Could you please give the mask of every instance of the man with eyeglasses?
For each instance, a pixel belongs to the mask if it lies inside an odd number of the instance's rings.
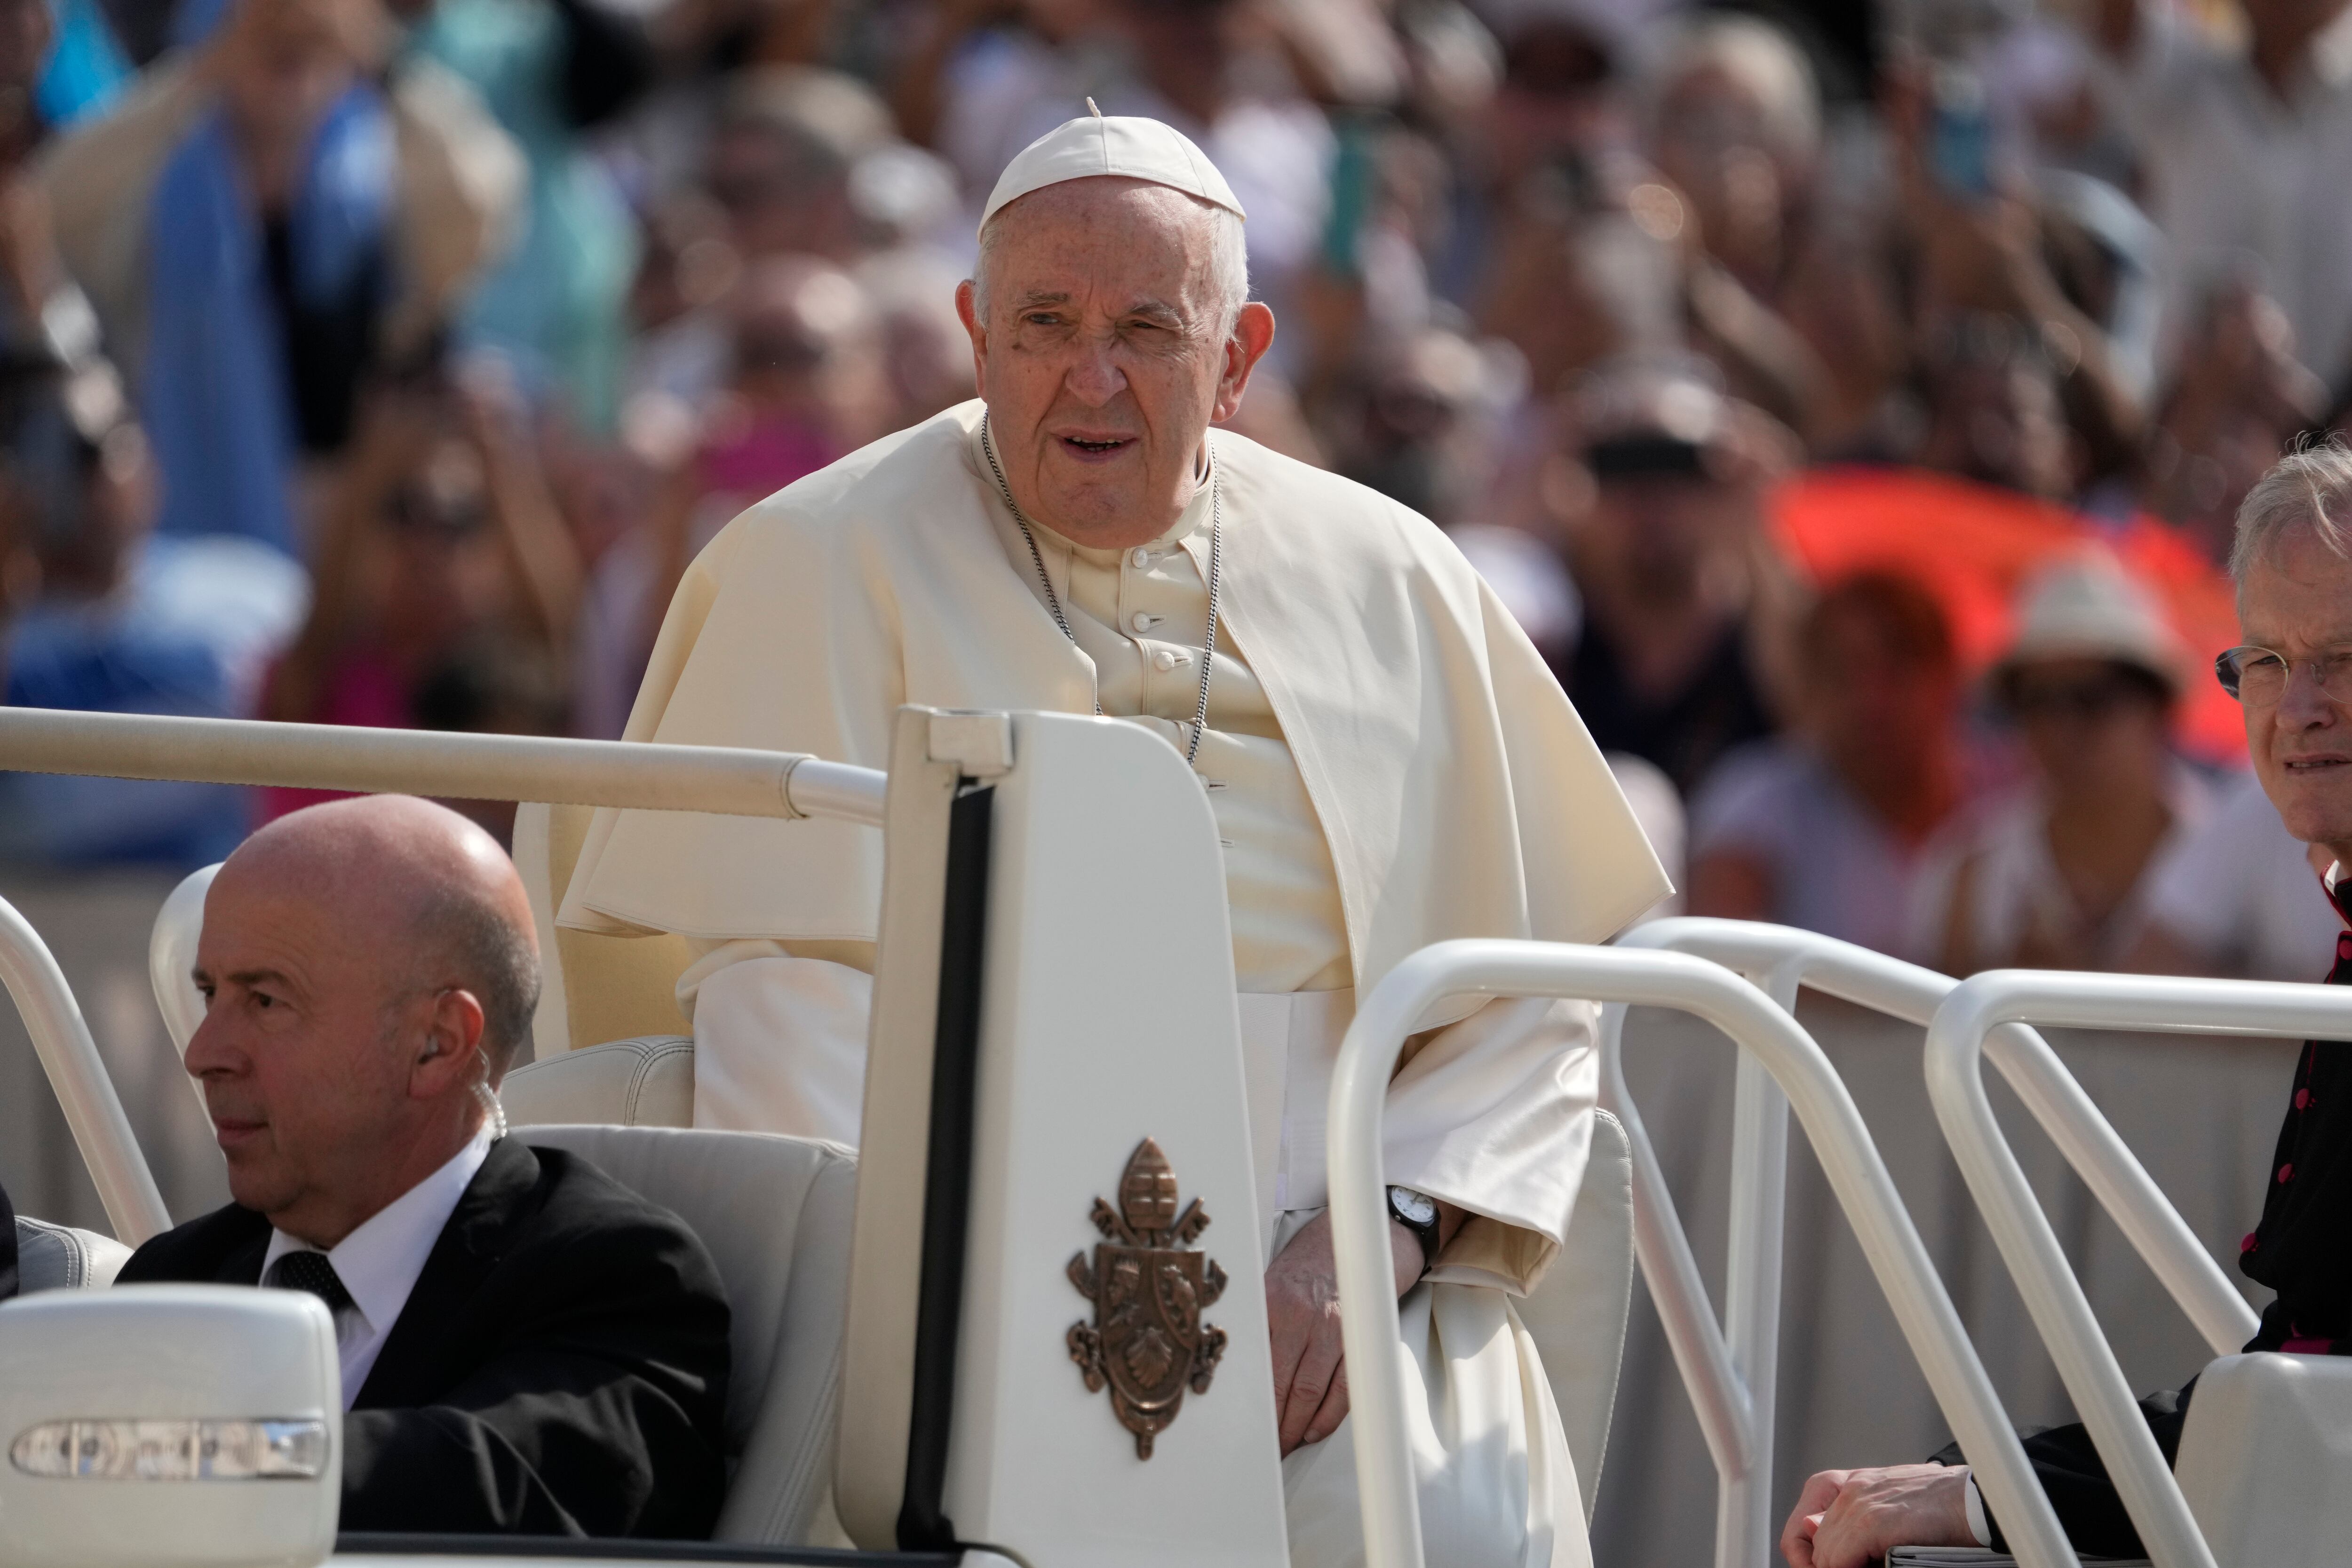
[[[2337,885],[2352,864],[2352,448],[2334,440],[2288,454],[2250,491],[2239,511],[2231,563],[2244,644],[2218,657],[2216,675],[2242,705],[2254,771],[2290,833],[2311,847],[2336,910],[2352,924],[2352,886]],[[2241,1271],[2276,1292],[2246,1351],[2352,1354],[2352,1044],[2313,1040],[2302,1053],[2268,1175],[2260,1224],[2241,1242]],[[1781,1534],[1780,1548],[1791,1568],[1859,1568],[1899,1545],[2005,1545],[1955,1444],[1930,1464],[1822,1472],[1810,1479]],[[2029,1436],[2025,1449],[2077,1552],[2129,1558],[2145,1555],[2139,1538],[2084,1428],[2077,1424]],[[2140,1401],[2167,1462],[2175,1458],[2195,1383]],[[2339,933],[2328,984],[2352,984],[2352,930]]]

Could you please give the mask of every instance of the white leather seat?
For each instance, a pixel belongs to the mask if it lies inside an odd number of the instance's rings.
[[[694,1088],[692,1040],[682,1036],[651,1036],[610,1042],[549,1057],[511,1068],[500,1085],[499,1095],[511,1126],[565,1123],[685,1128],[692,1125]]]
[[[15,1220],[21,1294],[57,1289],[92,1289],[110,1286],[133,1250],[118,1240],[99,1234],[19,1215]]]
[[[560,1147],[587,1159],[615,1180],[681,1217],[700,1237],[719,1268],[732,1310],[732,1364],[727,1417],[730,1483],[715,1539],[770,1545],[823,1544],[835,1539],[831,1495],[856,1180],[855,1156],[839,1145],[778,1135],[667,1128],[566,1125],[530,1127],[514,1134],[531,1145]]]
[[[1620,1373],[1634,1268],[1631,1151],[1622,1122],[1606,1110],[1597,1110],[1589,1160],[1562,1249],[1530,1296],[1516,1303],[1520,1318],[1535,1342],[1559,1410],[1589,1524],[1597,1498]]]
[[[2347,1540],[2352,1540],[2352,1358],[2252,1352],[2219,1358],[2200,1374],[2182,1432],[2175,1469],[2179,1488],[2219,1568],[2333,1568],[2346,1561]]]

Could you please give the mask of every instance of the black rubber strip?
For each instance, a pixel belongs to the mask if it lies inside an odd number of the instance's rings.
[[[966,1255],[993,796],[992,787],[968,788],[951,803],[941,921],[940,965],[931,1087],[908,1447],[897,1537],[904,1551],[945,1552],[956,1547],[956,1531],[943,1508]]]
[[[747,1543],[688,1541],[395,1532],[345,1532],[336,1538],[337,1555],[417,1555],[793,1565],[797,1568],[956,1568],[958,1554],[942,1552],[880,1552],[769,1546]]]

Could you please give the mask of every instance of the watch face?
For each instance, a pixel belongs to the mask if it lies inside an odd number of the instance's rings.
[[[1402,1220],[1412,1226],[1423,1226],[1434,1221],[1437,1213],[1435,1202],[1425,1194],[1401,1187],[1391,1187],[1389,1191],[1392,1208]]]

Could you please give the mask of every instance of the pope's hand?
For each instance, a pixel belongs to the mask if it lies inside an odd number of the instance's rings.
[[[1265,1281],[1278,1429],[1282,1454],[1330,1436],[1348,1413],[1348,1398],[1328,1212],[1305,1226],[1267,1268]],[[1391,1219],[1389,1226],[1398,1296],[1411,1289],[1420,1277],[1423,1264],[1421,1243],[1412,1231]]]
[[[1969,1472],[1966,1468],[1919,1464],[1887,1468],[1822,1471],[1809,1479],[1782,1532],[1780,1548],[1790,1568],[1864,1568],[1898,1546],[1975,1546],[1967,1516],[1966,1488]]]

